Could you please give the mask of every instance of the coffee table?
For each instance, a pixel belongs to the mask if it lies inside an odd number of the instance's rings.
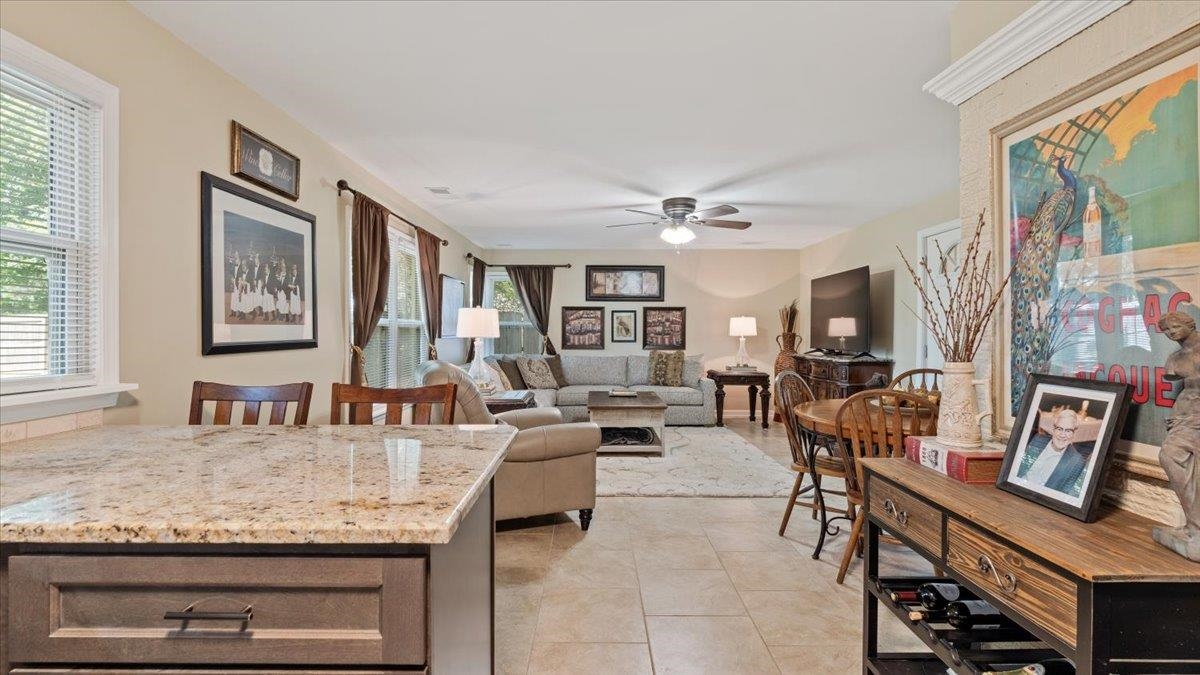
[[[658,395],[652,392],[637,392],[637,397],[618,397],[610,396],[607,391],[593,391],[589,393],[587,405],[591,422],[601,427],[617,428],[638,427],[650,428],[654,436],[652,445],[600,445],[598,452],[621,453],[650,453],[665,454],[665,413],[667,406]]]

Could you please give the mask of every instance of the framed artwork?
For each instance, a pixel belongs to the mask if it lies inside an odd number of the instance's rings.
[[[681,350],[686,348],[686,307],[645,307],[643,311],[643,349],[659,350],[670,349],[676,349]]]
[[[561,345],[563,349],[604,349],[604,307],[562,307],[562,326]]]
[[[1020,432],[1018,414],[1035,372],[1131,385],[1132,405],[1128,425],[1119,431],[1118,448],[1154,472],[1171,405],[1164,363],[1176,345],[1157,328],[1158,318],[1174,310],[1200,318],[1200,150],[1198,144],[1198,69],[1200,65],[1200,29],[1190,30],[992,131],[996,204],[991,212],[1001,214],[994,244],[1004,259],[1003,272],[1014,271],[1005,294],[994,350],[996,432]]]
[[[1093,521],[1099,502],[1113,444],[1123,425],[1128,408],[1130,386],[1123,383],[1105,382],[1034,373],[1029,379],[997,481],[998,487],[1085,522]]]
[[[463,281],[441,273],[440,277],[441,291],[441,324],[438,337],[447,338],[457,337],[457,329],[458,309],[465,307],[465,285]]]
[[[637,341],[636,318],[637,313],[636,310],[611,310],[611,325],[610,329],[611,341],[615,343],[633,343]]]
[[[231,131],[231,173],[292,200],[297,200],[299,196],[300,159],[297,157],[233,120]]]
[[[317,311],[315,291],[315,216],[208,173],[201,172],[202,351],[204,355],[317,347]]]
[[[585,271],[586,300],[591,301],[660,301],[664,300],[665,266],[607,266],[587,265]]]

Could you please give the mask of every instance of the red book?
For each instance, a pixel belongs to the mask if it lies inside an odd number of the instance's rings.
[[[994,442],[985,442],[982,448],[972,449],[958,449],[936,441],[933,436],[910,436],[905,441],[905,455],[909,460],[930,468],[961,482],[972,484],[994,484],[997,480],[1005,453],[1005,446]]]

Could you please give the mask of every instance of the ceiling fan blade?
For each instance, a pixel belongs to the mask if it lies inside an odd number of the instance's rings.
[[[624,210],[631,212],[649,216],[659,219],[666,218],[662,213],[656,213],[635,209],[628,208]]]
[[[697,211],[692,214],[697,218],[702,220],[709,217],[718,217],[735,214],[739,212],[738,208],[728,205],[721,205]]]
[[[642,221],[644,222],[627,223],[623,224],[609,225],[605,226],[608,228],[625,227],[629,226],[644,225],[654,224],[659,221]]]
[[[713,220],[712,219],[699,221],[699,224],[720,228],[740,230],[745,230],[751,226],[751,222],[742,221],[720,220]]]

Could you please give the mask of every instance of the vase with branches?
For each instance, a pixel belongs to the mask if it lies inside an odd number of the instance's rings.
[[[785,370],[792,370],[796,369],[795,360],[797,343],[799,338],[795,331],[798,318],[798,299],[793,299],[788,305],[779,309],[778,313],[781,324],[781,333],[775,337],[779,350],[774,365],[774,373],[776,377]],[[776,409],[775,421],[781,421],[780,412]],[[777,391],[775,398],[777,408],[780,398]]]
[[[1021,253],[1019,249],[1008,273],[996,275],[996,258],[991,250],[983,252],[984,213],[980,213],[975,227],[962,247],[956,267],[937,243],[938,260],[933,265],[925,255],[914,266],[901,249],[897,249],[917,289],[924,313],[917,318],[927,328],[944,359],[942,397],[939,404],[938,441],[960,448],[979,447],[982,443],[980,424],[984,416],[978,413],[975,386],[987,383],[975,379],[973,361],[986,335],[986,329],[996,311]]]

